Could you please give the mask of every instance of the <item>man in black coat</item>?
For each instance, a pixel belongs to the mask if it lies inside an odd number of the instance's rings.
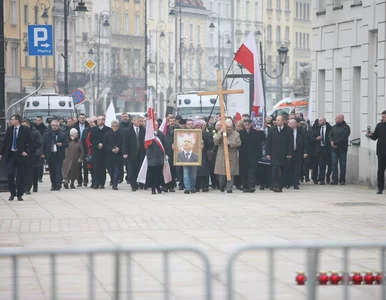
[[[31,129],[31,121],[28,119],[23,120],[22,125],[30,129],[33,143],[32,142],[32,147],[30,147],[29,159],[26,165],[25,176],[25,191],[27,195],[31,194],[31,189],[33,185],[33,191],[37,193],[37,189],[38,175],[39,169],[34,167],[34,163],[35,164],[41,159],[40,155],[37,157],[37,153],[42,147],[42,143],[43,143],[41,134],[33,126]]]
[[[292,131],[285,123],[285,117],[281,115],[276,118],[276,126],[272,127],[269,131],[267,139],[266,157],[271,161],[272,171],[272,190],[275,192],[281,192],[284,185],[285,175],[285,168],[288,164],[288,160],[292,158],[293,152],[293,135]]]
[[[172,181],[168,183],[166,187],[165,186],[164,191],[175,192],[176,181],[175,180],[177,176],[176,169],[174,165],[174,152],[172,148],[172,146],[174,143],[174,131],[175,129],[179,129],[179,127],[176,123],[176,120],[174,116],[172,116],[168,115],[169,118],[168,123],[168,127],[166,131],[165,138],[165,142],[164,146],[166,154],[167,155],[172,177]]]
[[[384,189],[385,176],[384,175],[386,168],[386,110],[382,112],[382,122],[378,123],[374,131],[374,132],[369,131],[367,135],[369,137],[373,140],[377,140],[377,145],[376,154],[378,158],[378,168],[377,175],[378,187],[377,194],[382,194]]]
[[[331,185],[338,185],[338,161],[340,167],[339,178],[339,182],[341,185],[345,185],[346,165],[347,160],[348,142],[350,134],[350,128],[344,120],[344,114],[340,114],[335,117],[336,124],[332,127],[328,137],[330,142],[332,151],[331,155],[332,159],[332,178]]]
[[[44,134],[48,129],[46,125],[43,122],[42,116],[37,116],[35,122],[35,127],[40,133],[43,138]],[[39,182],[42,182],[42,179],[44,171],[44,162],[43,164],[40,168],[39,166]]]
[[[315,153],[318,157],[319,177],[320,185],[325,185],[325,178],[328,184],[330,183],[331,163],[331,145],[328,138],[331,130],[331,126],[324,117],[320,117],[318,121],[318,125],[313,132],[312,139],[315,143]],[[317,179],[313,178],[314,183],[317,184]],[[326,175],[326,166],[328,167],[327,176]]]
[[[130,128],[132,125],[132,123],[130,119],[130,115],[129,115],[125,112],[121,114],[121,119],[120,126],[119,124],[120,129],[126,130]]]
[[[51,125],[51,129],[44,134],[43,141],[43,146],[42,157],[47,160],[49,166],[49,170],[51,182],[51,191],[60,190],[63,179],[62,174],[62,170],[63,162],[65,158],[65,150],[69,145],[68,136],[60,130],[59,123],[57,120],[52,120]]]
[[[289,166],[287,169],[287,187],[294,186],[294,189],[299,189],[299,182],[301,175],[301,171],[303,160],[307,158],[308,154],[308,143],[306,134],[298,125],[298,121],[295,119],[290,119],[288,125],[292,130],[293,136],[293,153],[292,157],[289,161]]]
[[[8,186],[11,194],[9,200],[12,201],[16,195],[19,201],[23,201],[22,195],[23,196],[25,188],[25,171],[29,158],[29,154],[33,145],[31,131],[27,128],[21,125],[21,115],[13,115],[10,120],[12,125],[7,128],[4,141],[0,150],[0,159],[4,158],[7,164],[8,182]],[[15,183],[17,177],[17,188]]]
[[[146,154],[144,143],[145,137],[145,129],[140,124],[140,116],[134,116],[132,121],[132,125],[129,129],[125,130],[123,137],[123,156],[127,161],[128,181],[131,185],[132,191],[137,191],[138,187],[137,178],[144,158]]]
[[[241,145],[239,149],[240,175],[243,181],[244,193],[252,193],[255,191],[256,179],[256,170],[258,162],[262,157],[262,142],[265,141],[265,136],[263,131],[259,131],[252,129],[252,120],[248,118],[244,120],[245,129],[240,132]]]
[[[85,114],[81,113],[80,115],[79,113],[78,121],[71,127],[76,129],[78,129],[77,130],[79,134],[79,140],[82,141],[83,148],[85,151],[85,145],[83,142],[87,137],[87,136],[88,131],[86,130],[89,126],[89,124],[86,120],[86,118]],[[86,161],[87,151],[83,153],[85,153],[83,162],[79,163],[79,168],[78,187],[81,187],[83,182],[85,187],[88,185],[88,170]],[[82,165],[83,167],[84,179],[83,181],[82,171]],[[86,135],[84,138],[85,133]]]
[[[106,154],[104,145],[105,139],[105,133],[111,131],[111,127],[105,126],[105,117],[99,116],[97,120],[97,126],[93,127],[90,131],[90,141],[92,145],[92,159],[94,176],[93,189],[99,189],[97,188],[103,189],[105,188],[106,176]]]

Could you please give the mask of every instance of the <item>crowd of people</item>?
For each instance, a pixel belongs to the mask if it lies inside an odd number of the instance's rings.
[[[110,186],[116,191],[119,184],[126,181],[134,192],[140,189],[151,189],[151,193],[174,192],[177,188],[187,194],[199,192],[209,192],[211,188],[223,192],[232,193],[234,189],[249,193],[254,193],[257,185],[261,190],[269,189],[275,192],[282,192],[284,188],[299,189],[300,183],[312,180],[314,184],[346,185],[346,165],[350,128],[346,123],[342,114],[337,115],[333,126],[322,116],[310,125],[299,112],[288,115],[281,115],[275,118],[266,116],[263,129],[252,128],[252,119],[245,113],[240,121],[227,116],[223,127],[220,114],[210,118],[196,117],[190,120],[167,113],[164,128],[159,130],[162,120],[155,118],[154,127],[154,140],[145,148],[145,137],[147,118],[136,116],[131,117],[126,113],[121,114],[121,123],[114,119],[108,127],[103,116],[86,118],[83,113],[76,119],[55,118],[47,120],[48,126],[44,125],[42,117],[38,117],[33,125],[29,119],[22,120],[19,114],[12,116],[0,154],[0,160],[3,156],[7,161],[8,182],[11,195],[9,200],[16,198],[21,201],[24,193],[38,192],[38,182],[42,182],[44,159],[48,166],[51,184],[51,191],[88,186],[91,178],[91,189],[104,189],[106,184],[106,169],[110,176]],[[175,129],[202,129],[202,141],[193,141],[201,143],[202,155],[202,166],[175,166],[173,158],[176,149],[174,145],[174,133]],[[368,136],[380,143],[384,142],[380,132],[384,128],[381,122],[374,133],[369,132]],[[142,183],[138,182],[138,175],[146,156],[147,168],[146,182]],[[169,163],[171,174],[171,181],[165,183],[162,171],[165,160]],[[227,180],[224,147],[228,147],[231,180]],[[378,193],[382,193],[384,178],[378,171],[379,179]],[[227,145],[223,143],[224,129],[226,131]],[[384,159],[380,163],[384,173],[386,164]],[[386,111],[383,116],[386,123]]]

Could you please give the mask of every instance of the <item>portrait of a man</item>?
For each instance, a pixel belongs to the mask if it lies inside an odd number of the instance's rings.
[[[201,147],[200,147],[202,139],[202,130],[175,130],[175,146],[176,144],[174,156],[175,165],[186,166],[197,166],[201,165]]]

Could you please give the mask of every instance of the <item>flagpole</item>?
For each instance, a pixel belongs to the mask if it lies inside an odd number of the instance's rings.
[[[262,44],[262,42],[261,40],[259,44],[260,48],[260,68],[262,84],[263,91],[264,105],[264,120],[267,114],[266,96],[265,86],[264,75],[263,55]]]

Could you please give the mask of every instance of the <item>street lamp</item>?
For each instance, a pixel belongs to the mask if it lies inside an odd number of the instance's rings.
[[[183,43],[183,33],[181,32],[182,26],[182,7],[181,0],[176,0],[173,2],[169,0],[168,4],[170,8],[169,15],[170,17],[176,16],[176,6],[178,3],[179,15],[180,38],[179,43],[179,63],[180,61],[179,70],[180,75],[179,78],[179,88],[180,94],[182,91],[183,69],[182,53]],[[175,53],[176,69],[175,88],[177,92],[178,81],[177,74],[177,51],[178,53],[177,46],[178,42],[177,25],[177,18],[175,18]]]
[[[64,95],[68,95],[69,91],[68,74],[68,24],[69,8],[71,0],[64,0]],[[74,4],[78,2],[78,4],[74,10],[74,11],[82,13],[88,11],[88,10],[83,1],[84,0],[73,0]]]
[[[43,11],[41,17],[47,25],[48,19],[49,17],[48,12],[51,6],[51,2],[48,0],[38,0],[35,5],[34,8],[34,23],[38,25],[38,13],[39,11]],[[35,86],[36,90],[37,90],[39,86],[39,81],[38,83],[39,78],[38,71],[38,56],[35,56]]]
[[[159,74],[158,65],[159,64],[158,59],[159,47],[158,42],[158,38],[164,38],[165,36],[164,30],[165,31],[167,27],[167,25],[162,21],[161,21],[157,23],[156,28],[156,47],[155,56],[156,78],[155,97],[155,103],[158,103],[159,106],[158,99],[158,78]],[[158,32],[160,32],[159,36],[158,33]]]
[[[220,69],[221,62],[220,59],[220,42],[221,38],[220,33],[220,17],[217,13],[213,12],[208,16],[208,18],[210,21],[211,22],[209,26],[210,31],[213,32],[215,28],[215,26],[214,22],[218,21],[217,22],[218,30],[218,69]]]
[[[109,11],[105,10],[104,10],[99,13],[98,22],[98,35],[97,56],[97,86],[96,101],[99,101],[100,85],[100,58],[101,38],[101,27],[106,27],[106,28],[110,26],[109,17]],[[95,100],[93,109],[94,115],[95,113]]]

